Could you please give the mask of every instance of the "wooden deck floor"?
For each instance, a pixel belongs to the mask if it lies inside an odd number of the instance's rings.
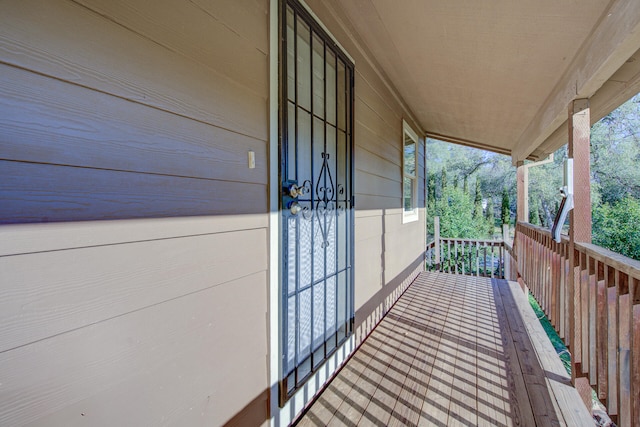
[[[298,423],[302,426],[346,425],[451,426],[456,425],[515,426],[588,425],[593,422],[577,394],[573,395],[566,373],[548,368],[544,363],[545,354],[556,355],[547,339],[548,348],[538,351],[544,344],[535,341],[539,324],[532,311],[530,317],[521,313],[525,299],[515,284],[504,281],[440,273],[422,273],[410,287]],[[557,393],[558,386],[570,391]],[[579,407],[559,408],[567,405]]]

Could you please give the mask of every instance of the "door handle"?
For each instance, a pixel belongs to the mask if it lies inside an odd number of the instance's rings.
[[[292,215],[296,215],[300,213],[303,209],[297,201],[293,201],[289,203],[288,207]]]
[[[301,187],[296,184],[291,184],[288,189],[289,191],[289,195],[293,198],[295,198],[301,196],[305,193],[305,191],[304,187]]]

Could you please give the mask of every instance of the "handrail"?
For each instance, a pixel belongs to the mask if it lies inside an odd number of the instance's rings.
[[[441,237],[441,241],[461,242],[470,243],[478,243],[491,245],[495,246],[499,246],[503,244],[503,240],[499,240],[477,239],[455,238],[453,238]]]
[[[576,249],[584,253],[598,261],[611,266],[637,279],[640,279],[640,262],[627,257],[623,255],[609,250],[596,245],[578,242],[575,245]]]
[[[563,236],[560,243],[553,241],[550,231],[527,223],[517,223],[514,247],[518,275],[538,301],[551,322],[570,349],[574,377],[583,378],[592,386],[614,420],[618,425],[625,426],[637,425],[640,414],[640,263],[596,245],[585,243],[574,243],[572,253],[568,236]]]
[[[636,278],[640,278],[640,261],[635,260],[607,249],[590,243],[576,242],[574,247],[578,250],[585,253],[601,262],[616,266],[616,268]],[[515,230],[517,234],[518,228],[527,229],[552,236],[548,229],[527,223],[519,223]],[[563,233],[562,238],[562,244],[569,244],[569,236]]]
[[[459,274],[495,278],[505,278],[505,252],[502,240],[493,240],[450,238],[441,237],[427,244],[425,255],[428,269],[455,274]]]

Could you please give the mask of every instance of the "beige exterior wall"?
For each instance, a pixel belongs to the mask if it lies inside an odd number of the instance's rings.
[[[268,5],[264,2],[184,2],[31,0],[1,2],[0,11],[0,222],[21,224],[0,226],[0,425],[91,425],[95,426],[214,425],[226,422],[252,402],[266,420],[267,378],[267,273]],[[247,169],[247,151],[256,152],[256,169]]]
[[[0,4],[0,231],[0,425],[216,425],[231,420],[238,423],[266,420],[269,389],[269,243],[268,239],[269,57],[269,5],[268,0],[165,2],[134,0],[11,0]],[[402,224],[402,118],[412,123],[411,116],[368,59],[366,50],[349,39],[347,25],[336,20],[321,1],[308,2],[312,8],[356,62],[355,148],[356,176],[355,282],[357,343],[386,310],[420,266],[425,243],[424,208],[417,222]],[[418,157],[420,206],[424,205],[424,143]],[[247,168],[247,151],[256,152],[256,169]]]

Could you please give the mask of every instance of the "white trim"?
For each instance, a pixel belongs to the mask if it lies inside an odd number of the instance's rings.
[[[416,145],[417,143],[418,145],[419,139],[418,135],[408,123],[407,121],[403,119],[403,132],[404,132],[408,133],[410,137],[416,141]]]
[[[355,66],[355,60],[349,53],[340,43],[337,39],[322,22],[312,9],[308,6],[304,0],[297,0],[305,9],[311,16],[314,20],[326,33],[332,40],[349,59]]]
[[[280,355],[281,351],[280,332],[280,265],[279,182],[278,174],[279,166],[279,143],[278,138],[279,104],[279,72],[278,65],[279,39],[278,16],[279,0],[270,0],[269,33],[269,174],[269,305],[269,365],[268,379],[270,386],[270,425],[276,426],[280,425],[279,394],[278,386],[281,369]]]
[[[418,161],[418,156],[420,140],[417,133],[413,130],[409,124],[403,119],[402,124],[403,124],[402,141],[402,213],[403,211],[402,220],[403,224],[416,221],[419,219],[419,215],[417,203],[418,199],[418,179],[417,171]],[[404,147],[405,133],[415,142],[415,153],[414,157],[415,165],[414,177],[408,176],[414,181],[413,190],[413,201],[414,209],[411,211],[404,211],[404,179],[409,175],[405,173],[405,157],[404,159],[405,152]]]

